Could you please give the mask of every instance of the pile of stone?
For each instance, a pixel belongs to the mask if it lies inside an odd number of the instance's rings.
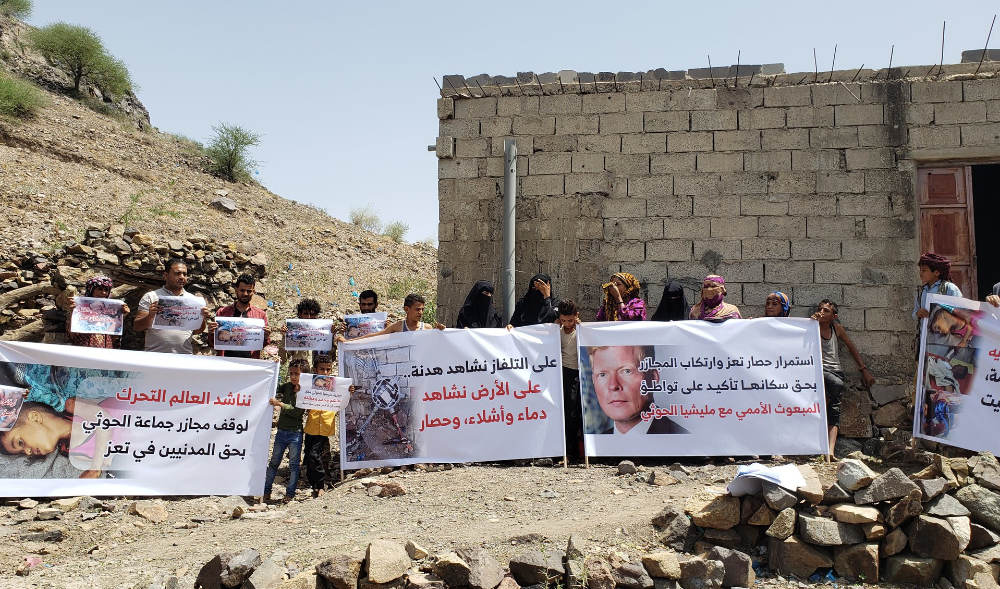
[[[182,258],[187,262],[189,274],[187,290],[206,299],[210,307],[228,304],[233,299],[235,278],[244,272],[258,277],[258,295],[265,296],[266,254],[238,250],[236,246],[199,236],[162,242],[121,224],[105,227],[89,226],[80,241],[69,243],[54,252],[30,251],[15,259],[0,260],[0,333],[3,339],[9,339],[63,343],[65,335],[65,305],[71,297],[82,293],[84,282],[94,274],[103,273],[111,277],[116,285],[114,296],[124,298],[134,311],[143,292],[162,286],[163,264],[172,257]],[[136,342],[127,317],[125,347],[140,348],[142,342]],[[261,298],[256,304],[260,306],[266,304]]]
[[[704,560],[717,560],[727,575],[736,560],[741,573],[755,555],[775,573],[805,579],[818,573],[824,575],[831,569],[836,577],[868,582],[883,581],[929,587],[972,589],[998,588],[997,577],[1000,572],[1000,465],[992,454],[984,453],[965,459],[933,455],[929,466],[909,476],[897,467],[878,474],[859,459],[846,459],[839,463],[836,482],[822,487],[810,466],[800,466],[807,485],[793,491],[765,481],[761,493],[740,498],[723,493],[692,499],[686,506],[686,515],[669,507],[652,522],[663,531],[660,541],[678,548],[693,549]]]

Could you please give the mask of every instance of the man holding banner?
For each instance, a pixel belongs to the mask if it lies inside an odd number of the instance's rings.
[[[235,287],[236,293],[236,301],[232,304],[221,307],[216,312],[216,317],[237,317],[259,319],[264,321],[264,342],[269,342],[270,332],[268,327],[266,311],[252,306],[251,302],[255,292],[256,279],[252,275],[245,273],[237,278]],[[232,350],[220,351],[216,353],[221,356],[260,359],[261,350],[245,351]],[[217,324],[211,321],[208,325],[210,337],[214,336]]]
[[[200,327],[194,330],[178,329],[152,329],[156,316],[162,309],[159,299],[163,297],[195,297],[184,289],[188,276],[187,265],[182,259],[173,258],[166,263],[164,269],[164,286],[159,289],[145,293],[140,300],[138,310],[133,324],[135,332],[145,332],[145,351],[168,353],[194,354],[193,334],[204,332],[209,313],[207,307],[202,307],[201,312],[203,320]]]

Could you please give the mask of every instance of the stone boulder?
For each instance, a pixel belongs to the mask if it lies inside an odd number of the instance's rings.
[[[908,538],[906,534],[901,528],[897,528],[886,535],[883,545],[883,556],[891,556],[900,553],[905,549],[908,542]]]
[[[449,552],[438,556],[433,566],[433,573],[440,578],[450,587],[461,587],[467,584],[471,571],[471,566],[455,552]]]
[[[936,477],[938,478],[915,480],[916,483],[922,492],[924,501],[928,501],[943,493],[949,485],[949,480],[942,477]]]
[[[722,562],[724,567],[723,587],[753,587],[756,577],[752,564],[752,560],[750,556],[740,551],[716,546],[707,553],[707,559]]]
[[[889,526],[894,528],[919,515],[923,512],[923,506],[921,502],[922,492],[915,490],[908,495],[897,502],[887,511],[886,522]]]
[[[565,574],[563,561],[564,553],[554,550],[543,552],[536,550],[532,550],[519,555],[510,561],[510,571],[515,580],[522,586],[540,584],[544,585],[553,582],[561,582]]]
[[[615,589],[616,581],[614,573],[608,563],[600,558],[594,557],[590,557],[585,560],[584,565],[588,589]]]
[[[675,506],[669,504],[652,519],[652,525],[661,531],[659,541],[666,546],[681,551],[685,549],[691,529],[691,521],[687,515]]]
[[[791,507],[797,504],[799,500],[796,494],[780,486],[765,480],[762,484],[762,493],[764,500],[771,509],[778,511]]]
[[[970,527],[971,531],[970,543],[968,549],[976,550],[996,545],[1000,542],[1000,535],[981,525],[973,523]]]
[[[987,452],[983,452],[969,459],[968,463],[978,484],[994,491],[1000,491],[1000,463],[994,455]]]
[[[834,556],[834,569],[837,575],[853,581],[863,581],[876,582],[879,578],[879,546],[876,542],[851,546],[836,549]]]
[[[783,540],[791,536],[794,532],[797,519],[797,511],[793,508],[787,508],[778,513],[771,525],[770,525],[764,534],[776,539]]]
[[[805,482],[802,486],[796,489],[796,493],[809,504],[814,505],[818,505],[823,501],[824,491],[818,475],[811,465],[796,465]]]
[[[915,490],[920,490],[899,468],[892,468],[873,480],[869,486],[855,493],[855,503],[863,505],[905,497]]]
[[[337,554],[316,565],[317,576],[323,580],[329,589],[357,589],[361,570],[364,560],[364,556],[359,554]]]
[[[458,549],[457,554],[469,565],[469,573],[467,582],[463,584],[474,589],[495,589],[503,579],[505,574],[502,566],[491,553],[482,548],[469,547]]]
[[[878,475],[867,466],[864,462],[854,459],[844,459],[839,463],[837,471],[837,483],[846,490],[852,492],[857,491],[871,484]]]
[[[799,536],[808,543],[821,546],[835,546],[857,544],[865,541],[864,534],[858,526],[839,522],[829,519],[800,513],[798,519],[798,526]]]
[[[220,582],[224,587],[233,588],[239,587],[247,580],[257,567],[261,565],[263,561],[258,551],[253,549],[247,549],[237,554],[233,555],[224,563],[224,567],[220,574]]]
[[[832,566],[833,562],[828,553],[824,550],[809,545],[793,536],[784,540],[770,539],[768,546],[768,554],[769,568],[783,575],[795,575],[804,579],[809,577],[819,568],[828,568]]]
[[[718,589],[722,587],[725,576],[725,568],[722,562],[715,560],[709,560],[698,557],[693,557],[680,562],[681,576],[679,582],[680,586],[685,589]]]
[[[238,210],[238,204],[233,199],[223,196],[219,196],[211,201],[210,206],[227,213],[232,213]]]
[[[919,587],[933,587],[942,573],[943,561],[930,558],[921,558],[910,555],[890,556],[885,562],[883,579],[888,582],[915,585]]]
[[[846,490],[840,484],[835,482],[824,490],[823,504],[834,504],[848,502],[853,502],[853,493]]]
[[[388,583],[402,577],[410,567],[410,559],[403,545],[393,541],[379,539],[374,541],[369,544],[366,555],[368,580],[373,583]]]
[[[642,556],[642,563],[649,575],[654,578],[679,579],[681,574],[679,561],[676,553],[667,551],[659,551]]]
[[[1000,495],[989,490],[979,485],[973,484],[959,489],[954,495],[971,513],[972,520],[977,522],[996,532],[1000,533]]]
[[[654,581],[640,562],[629,563],[627,562],[618,563],[614,568],[614,576],[617,587],[623,589],[653,589],[654,585]]]
[[[836,521],[847,524],[865,524],[878,522],[882,520],[882,514],[877,508],[850,504],[834,504],[829,511],[830,514]]]
[[[947,560],[954,560],[962,552],[961,541],[950,523],[945,519],[921,514],[913,523],[908,532],[910,550],[916,555],[932,559]]]
[[[969,516],[971,513],[961,502],[952,496],[946,494],[938,497],[928,503],[924,510],[926,514],[939,517],[954,517]]]
[[[992,567],[986,562],[961,554],[956,560],[948,563],[949,577],[957,589],[1000,589],[993,573]]]
[[[168,514],[166,507],[161,501],[153,500],[139,500],[130,504],[128,510],[128,514],[136,515],[153,523],[161,523],[167,520]]]
[[[685,509],[691,515],[691,519],[694,524],[704,528],[725,529],[733,528],[740,523],[740,502],[738,498],[727,494],[718,494],[709,498],[693,497],[687,502]]]

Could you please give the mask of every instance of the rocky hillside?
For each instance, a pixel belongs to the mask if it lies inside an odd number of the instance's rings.
[[[412,289],[435,295],[436,251],[430,247],[396,243],[329,216],[323,210],[287,200],[256,184],[232,184],[204,173],[199,147],[186,140],[157,131],[149,125],[145,108],[133,97],[97,104],[103,115],[58,91],[69,86],[69,81],[26,47],[27,25],[0,16],[0,68],[34,81],[47,91],[50,104],[33,119],[25,121],[0,120],[0,249],[0,262],[23,258],[27,252],[51,253],[70,243],[82,241],[87,226],[123,225],[159,241],[201,239],[227,243],[249,256],[263,251],[267,258],[267,298],[274,301],[275,311],[288,312],[301,297],[310,296],[343,310],[354,304],[351,292],[374,287],[391,307],[401,305],[401,298]],[[84,88],[91,101],[104,100],[94,88]],[[222,196],[232,201],[211,205]]]

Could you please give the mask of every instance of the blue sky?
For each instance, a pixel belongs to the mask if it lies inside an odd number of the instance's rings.
[[[36,0],[30,23],[39,26],[62,20],[94,29],[114,54],[124,60],[140,86],[139,94],[158,129],[206,141],[219,121],[239,124],[264,135],[256,154],[262,183],[283,197],[322,206],[336,217],[347,219],[351,209],[371,203],[384,221],[402,220],[410,226],[408,240],[437,237],[436,159],[425,147],[435,142],[437,88],[432,79],[448,73],[513,75],[519,71],[643,71],[661,66],[669,70],[705,67],[708,53],[716,66],[733,64],[740,49],[742,63],[785,62],[787,71],[812,71],[815,46],[821,70],[829,69],[834,44],[838,44],[837,69],[886,66],[890,45],[895,44],[894,65],[936,64],[940,56],[941,21],[948,20],[945,63],[959,62],[961,50],[982,47],[997,4],[985,2],[841,2],[829,4],[797,2],[597,2],[593,1],[417,2],[276,2],[219,0],[156,2]],[[1000,26],[989,45],[1000,48]]]

